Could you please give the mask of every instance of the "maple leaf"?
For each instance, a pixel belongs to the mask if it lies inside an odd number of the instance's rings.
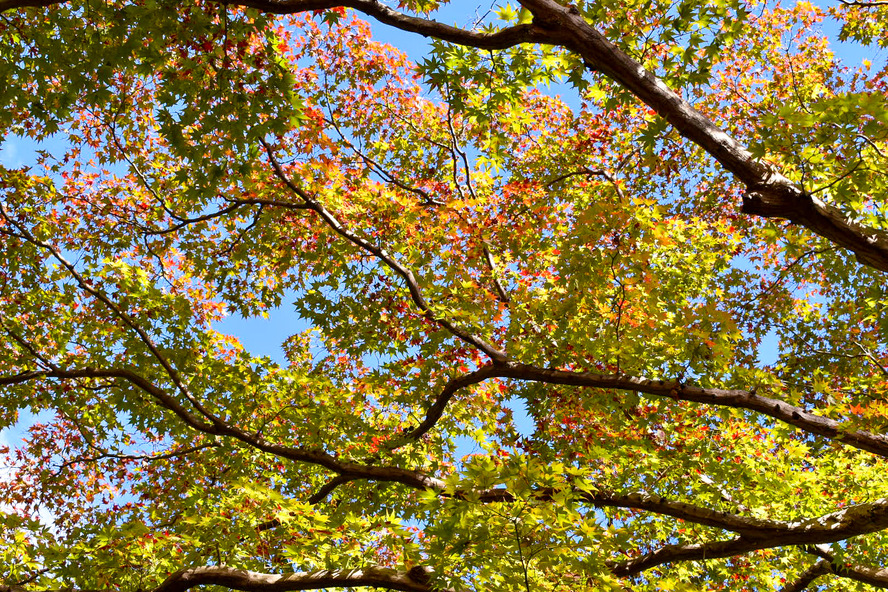
[[[825,10],[806,1],[787,5],[720,1],[496,4],[478,11],[445,3],[305,0],[230,2],[0,0],[0,125],[10,146],[41,145],[24,167],[0,167],[0,426],[4,430],[0,456],[0,592],[143,590],[177,592],[200,586],[256,591],[349,588],[405,590],[757,590],[847,586],[849,579],[888,588],[880,560],[888,546],[888,444],[886,440],[888,215],[884,163],[888,150],[885,66],[875,52],[858,66],[843,65],[821,22],[838,19],[840,40],[884,43],[881,2],[850,2]],[[405,34],[433,39],[420,49]]]

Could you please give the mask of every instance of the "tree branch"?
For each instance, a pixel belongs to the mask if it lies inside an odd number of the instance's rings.
[[[13,10],[21,8],[29,8],[46,7],[64,3],[68,0],[0,0],[0,13],[4,12],[8,10]]]
[[[356,478],[338,475],[325,484],[315,493],[308,499],[308,504],[313,505],[320,503],[322,501],[339,486],[354,480]],[[260,532],[274,529],[282,524],[279,519],[274,518],[256,525],[256,530]]]
[[[53,474],[57,476],[66,468],[75,464],[82,463],[95,463],[104,460],[123,460],[153,462],[160,460],[165,460],[187,455],[208,448],[219,447],[220,444],[212,442],[209,443],[187,447],[166,453],[151,455],[144,454],[138,455],[112,453],[100,450],[98,456],[88,457],[76,457],[63,462]]]
[[[402,445],[407,441],[415,441],[432,429],[441,418],[448,403],[459,390],[468,386],[482,382],[488,378],[497,376],[499,370],[496,365],[486,365],[475,371],[452,379],[447,384],[427,411],[425,419],[413,429],[408,429],[404,434],[403,439],[399,439],[389,450],[393,450]]]
[[[839,210],[802,189],[774,167],[756,160],[740,142],[726,133],[658,78],[625,53],[589,24],[575,6],[564,6],[553,0],[522,0],[521,4],[534,14],[534,22],[487,33],[464,30],[428,19],[405,15],[375,0],[242,0],[229,3],[278,14],[287,14],[338,7],[352,8],[398,29],[462,45],[491,50],[502,49],[525,43],[551,44],[564,47],[580,55],[590,69],[601,72],[623,86],[674,126],[679,133],[700,146],[746,186],[742,208],[745,213],[768,218],[782,218],[804,226],[820,236],[853,252],[861,263],[888,272],[888,233],[850,220]],[[0,11],[62,3],[49,0],[0,0]],[[847,0],[847,4],[866,6],[881,5],[881,1],[853,3]]]
[[[207,423],[194,416],[167,393],[143,377],[130,370],[122,369],[97,369],[87,368],[83,369],[24,372],[12,376],[0,377],[0,385],[15,384],[41,378],[73,379],[78,378],[119,378],[127,381],[149,394],[161,406],[171,411],[192,428],[202,433],[230,437],[258,450],[292,461],[321,466],[339,475],[350,478],[401,483],[415,489],[443,489],[443,482],[418,471],[391,466],[374,466],[341,461],[320,449],[296,448],[273,443],[222,421]]]
[[[611,562],[611,566],[618,575],[632,575],[661,564],[677,561],[697,560],[733,556],[754,550],[792,545],[809,545],[812,553],[830,559],[820,545],[882,530],[888,526],[888,498],[835,511],[818,517],[794,521],[771,520],[733,514],[678,501],[672,501],[663,496],[638,493],[621,494],[602,489],[579,490],[572,488],[577,500],[599,508],[637,509],[693,523],[737,533],[739,537],[725,541],[715,541],[699,544],[667,545],[656,551],[626,562]],[[484,503],[508,503],[516,500],[513,493],[503,487],[473,493],[475,498]],[[544,502],[554,499],[557,489],[535,490],[533,500]],[[468,497],[472,492],[466,491],[448,495],[452,497]],[[888,570],[884,570],[884,576],[888,579]]]
[[[635,391],[682,400],[753,410],[786,422],[810,433],[820,435],[888,458],[888,437],[861,431],[841,431],[839,422],[812,414],[800,408],[746,391],[707,389],[670,381],[654,381],[636,377],[604,375],[545,369],[510,362],[485,367],[450,382],[427,413],[426,420],[410,433],[420,435],[432,428],[457,389],[493,377],[533,380],[545,383]],[[163,406],[171,410],[193,428],[205,433],[230,436],[252,447],[290,460],[323,466],[341,477],[396,482],[418,489],[444,490],[443,482],[418,471],[395,467],[366,465],[343,462],[322,451],[288,447],[272,443],[227,424],[217,425],[206,424],[193,416],[166,393],[135,373],[127,370],[86,370],[27,372],[0,378],[0,385],[18,383],[43,377],[54,378],[115,377],[127,380],[147,392]],[[689,506],[663,505],[663,498],[621,499],[622,507],[635,507],[742,533],[761,528],[745,518],[735,522],[726,521],[725,514],[710,511],[690,513]],[[485,494],[485,501],[508,501],[510,493],[494,490]],[[606,499],[600,497],[587,500],[605,505]],[[807,544],[815,541],[802,541]]]
[[[722,541],[714,541],[697,544],[675,544],[666,546],[631,560],[622,562],[613,562],[609,564],[614,574],[623,577],[637,574],[660,565],[681,561],[697,561],[722,558],[743,554],[756,550],[793,545],[816,545],[844,540],[851,537],[880,531],[888,527],[888,498],[873,503],[854,506],[816,518],[784,523],[772,523],[783,525],[778,531],[768,528],[756,533]]]
[[[550,188],[554,185],[569,178],[576,176],[599,176],[605,178],[614,188],[620,200],[625,200],[625,196],[616,179],[609,173],[602,169],[591,169],[585,166],[583,169],[566,173],[559,176],[545,183],[545,188]]]
[[[654,380],[626,375],[605,375],[593,373],[538,368],[534,366],[513,362],[497,365],[497,371],[493,376],[535,381],[545,383],[632,391],[679,400],[754,411],[778,420],[810,433],[888,458],[888,437],[861,430],[845,430],[841,422],[814,414],[802,408],[788,404],[783,401],[762,396],[748,390],[734,390],[698,387],[677,381]]]
[[[840,564],[822,547],[823,543],[838,542],[852,537],[884,530],[888,525],[888,498],[832,512],[815,518],[792,521],[769,520],[737,515],[709,509],[678,501],[671,501],[662,496],[639,493],[620,494],[604,490],[574,490],[578,500],[599,508],[608,507],[643,510],[689,522],[735,532],[741,536],[733,539],[695,544],[669,545],[628,561],[609,561],[608,565],[614,574],[621,577],[632,576],[663,564],[684,561],[698,561],[736,556],[757,550],[789,546],[804,545],[807,551],[828,560],[830,568],[813,576],[805,585],[817,576],[830,573],[888,589],[888,569],[879,569],[856,565]],[[475,493],[471,497],[483,503],[508,503],[516,500],[514,494],[507,489],[497,488]],[[555,489],[534,491],[533,500],[545,502],[554,499]],[[467,498],[473,492],[464,491],[446,495],[450,497]],[[801,590],[803,586],[786,590]]]
[[[619,83],[670,123],[682,135],[700,146],[748,187],[743,200],[743,212],[769,218],[783,218],[804,226],[819,235],[854,252],[860,262],[883,271],[888,271],[888,233],[858,224],[846,218],[839,210],[800,188],[774,167],[756,160],[744,145],[726,133],[649,71],[621,50],[587,22],[575,7],[562,5],[552,0],[521,0],[521,4],[535,15],[534,22],[542,25],[557,38],[556,42],[581,56],[588,65]]]
[[[532,24],[521,24],[491,32],[479,32],[462,29],[424,18],[411,16],[397,11],[376,0],[243,0],[232,4],[241,5],[276,14],[289,14],[340,7],[352,8],[385,24],[405,31],[461,45],[490,50],[504,49],[525,43],[550,43],[552,36]]]
[[[760,519],[722,512],[643,493],[619,494],[604,490],[578,491],[577,500],[599,507],[613,507],[642,510],[737,533],[739,538],[698,544],[668,545],[653,552],[625,562],[611,562],[609,566],[616,576],[630,576],[666,563],[720,558],[742,554],[761,549],[793,545],[815,545],[834,542],[888,528],[888,499],[851,507],[815,518],[792,522]],[[174,412],[199,431],[231,436],[255,448],[291,460],[324,466],[339,475],[310,499],[315,504],[341,483],[355,479],[398,482],[417,489],[436,491],[448,497],[463,498],[473,497],[484,503],[515,502],[515,495],[505,489],[446,492],[444,482],[419,472],[395,467],[363,465],[344,463],[321,451],[289,448],[269,443],[233,427],[203,424],[180,408]],[[151,394],[165,407],[175,409],[177,403],[162,391],[143,378],[127,370],[105,370],[83,369],[27,372],[0,378],[0,385],[20,383],[40,378],[118,377],[129,381]],[[267,581],[231,572],[196,572],[185,570],[178,581],[174,577],[155,592],[184,590],[194,585],[208,584],[229,585],[225,582],[245,582],[250,585]],[[856,567],[841,575],[868,582],[888,580],[888,571]],[[542,502],[553,499],[554,489],[535,491],[533,498]],[[488,366],[475,373],[475,380],[480,374],[504,374],[502,366]],[[359,578],[346,585],[382,585]],[[311,589],[307,587],[277,587],[273,590]],[[316,581],[299,577],[300,585]],[[243,590],[263,590],[267,588],[242,588],[231,586]],[[319,580],[332,587],[332,580]],[[270,522],[264,529],[276,527]],[[395,588],[388,588],[413,590],[418,588]]]
[[[888,6],[888,1],[878,0],[865,1],[853,0],[839,0],[840,3],[847,6],[863,7],[866,8],[882,6]]]
[[[810,545],[803,548],[806,552],[819,557],[826,561],[831,573],[843,577],[874,586],[879,588],[888,589],[888,569],[882,568],[877,568],[849,563],[840,563],[829,549],[824,545]]]
[[[23,225],[8,215],[4,207],[0,203],[0,216],[9,224],[17,229],[21,238],[50,253],[55,260],[64,268],[82,290],[100,302],[117,318],[136,333],[141,341],[163,369],[172,382],[185,399],[189,401],[197,412],[212,423],[222,422],[192,395],[176,369],[168,359],[161,353],[160,349],[148,333],[125,311],[103,291],[95,287],[79,272],[75,266],[65,258],[55,246],[48,242],[37,238]]]
[[[281,575],[262,573],[222,566],[183,569],[172,574],[151,592],[184,592],[194,587],[214,585],[247,592],[282,592],[323,589],[333,587],[370,587],[407,592],[431,592],[435,590],[450,592],[446,589],[434,588],[428,583],[429,574],[422,568],[405,571],[376,567],[372,567],[338,570],[322,570],[311,572],[300,572]],[[109,592],[65,589],[33,591],[20,586],[0,585],[0,592]]]
[[[270,147],[264,140],[260,140],[268,155],[276,176],[312,210],[316,212],[327,225],[331,229],[349,242],[381,261],[404,280],[413,302],[425,317],[447,330],[453,335],[483,352],[495,362],[504,362],[507,358],[506,353],[480,337],[458,327],[448,320],[437,316],[423,295],[418,282],[412,271],[404,266],[383,248],[374,245],[350,231],[312,195],[297,185],[293,181],[283,170]]]
[[[807,588],[814,580],[823,575],[832,573],[829,562],[824,560],[820,560],[806,570],[794,581],[781,588],[780,592],[801,592]]]
[[[357,147],[346,135],[341,129],[336,119],[336,115],[332,109],[325,75],[325,84],[324,88],[328,113],[328,120],[330,124],[336,131],[339,136],[340,141],[347,145],[364,163],[370,170],[382,177],[384,181],[393,185],[403,190],[418,196],[422,199],[423,204],[429,206],[440,206],[444,203],[435,199],[430,193],[423,189],[415,186],[410,185],[401,180],[371,157]]]

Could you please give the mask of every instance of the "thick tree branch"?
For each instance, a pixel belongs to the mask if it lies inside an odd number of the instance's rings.
[[[717,558],[707,552],[724,548],[728,550],[724,557],[759,549],[802,544],[810,546],[839,541],[855,536],[876,532],[888,527],[888,498],[828,513],[819,517],[792,521],[770,520],[728,513],[669,499],[663,496],[640,493],[621,494],[606,490],[573,490],[578,501],[600,508],[636,509],[671,517],[687,522],[716,528],[739,534],[739,538],[696,545],[668,545],[659,550],[629,562],[612,564],[616,570],[628,570],[629,566],[649,562],[645,567],[623,575],[629,575],[670,561]],[[513,502],[516,498],[508,489],[497,488],[474,493],[480,502]],[[554,499],[555,489],[536,490],[534,500],[546,502]],[[655,563],[653,558],[667,555],[676,557]],[[828,559],[822,547],[810,547],[818,550],[817,554]],[[467,496],[468,492],[457,492],[453,497]],[[806,538],[818,542],[805,542]],[[695,553],[702,555],[690,557]]]
[[[619,494],[603,490],[591,492],[583,492],[578,494],[579,499],[598,508],[610,507],[628,509],[636,509],[673,517],[684,521],[734,532],[742,536],[755,537],[764,536],[772,532],[783,532],[792,527],[789,523],[780,521],[761,519],[714,510],[679,501],[673,501],[663,496],[641,493]]]
[[[819,557],[826,561],[831,574],[843,577],[871,585],[879,588],[888,589],[888,569],[882,568],[875,568],[857,564],[840,562],[829,549],[824,545],[811,545],[804,547],[806,552]]]
[[[52,6],[58,4],[65,3],[67,0],[0,0],[0,13],[4,12],[8,10],[13,10],[23,8]]]
[[[389,449],[393,450],[408,441],[415,441],[432,429],[441,418],[448,403],[459,390],[468,386],[482,382],[491,377],[497,376],[499,370],[497,365],[487,365],[467,374],[451,379],[428,409],[424,420],[414,428],[406,431],[403,438],[397,440]]]
[[[244,0],[233,4],[255,8],[261,11],[279,14],[292,14],[309,11],[340,7],[352,8],[385,24],[404,31],[457,44],[491,50],[504,49],[525,43],[551,43],[551,36],[533,24],[521,24],[492,32],[481,32],[465,30],[425,18],[411,16],[397,11],[377,0]]]
[[[845,430],[841,422],[814,414],[800,407],[794,406],[779,400],[758,395],[754,391],[705,388],[674,381],[663,381],[625,375],[609,375],[538,368],[530,365],[509,362],[497,366],[497,371],[493,376],[535,381],[545,383],[632,391],[686,401],[753,411],[776,419],[810,433],[888,458],[888,437],[861,430]]]
[[[840,211],[800,188],[775,168],[756,160],[745,146],[729,135],[639,63],[627,55],[587,22],[575,7],[562,5],[552,0],[521,0],[521,4],[535,15],[534,21],[559,38],[558,43],[580,55],[588,65],[619,83],[675,127],[678,132],[704,149],[748,188],[743,201],[743,212],[769,218],[783,218],[804,226],[819,235],[854,252],[860,262],[883,271],[888,271],[888,233],[855,223],[844,216]]]
[[[288,460],[321,466],[343,477],[401,483],[415,489],[443,489],[443,482],[418,471],[398,467],[366,465],[341,461],[334,456],[319,449],[286,446],[274,443],[222,421],[208,423],[193,415],[166,392],[133,371],[125,369],[87,369],[82,369],[23,372],[12,376],[0,377],[0,385],[16,384],[42,378],[68,379],[89,378],[119,378],[131,383],[148,394],[161,406],[171,411],[192,428],[206,434],[230,437],[253,448]]]
[[[184,592],[196,587],[213,585],[246,592],[283,592],[324,589],[334,587],[367,587],[406,592],[431,592],[437,590],[449,592],[445,589],[433,588],[429,583],[429,571],[416,567],[408,571],[374,567],[338,570],[322,570],[311,572],[300,572],[282,575],[261,573],[221,566],[182,569],[174,573],[150,592]],[[33,591],[20,586],[0,585],[0,592],[63,592],[50,590]],[[64,592],[108,592],[104,591],[69,590]]]
[[[876,568],[854,564],[846,565],[838,565],[834,563],[831,566],[833,574],[879,588],[888,589],[888,569],[882,568]]]
[[[847,6],[851,6],[867,8],[882,6],[888,6],[888,1],[878,0],[867,1],[847,0],[839,0],[840,3]]]
[[[698,544],[670,545],[629,561],[610,563],[611,570],[618,576],[630,576],[666,563],[729,557],[760,549],[794,545],[816,545],[838,541],[888,528],[888,499],[844,509],[815,518],[791,522],[753,518],[709,509],[655,495],[640,493],[620,494],[604,490],[575,491],[578,500],[598,507],[611,507],[642,510],[737,533],[739,538]],[[230,436],[258,449],[291,460],[323,466],[339,475],[310,500],[315,504],[337,485],[355,479],[398,482],[416,489],[437,491],[448,497],[476,499],[484,503],[513,502],[517,498],[509,491],[504,489],[447,492],[444,482],[419,472],[395,467],[364,465],[345,463],[321,451],[298,449],[272,444],[232,427],[222,429],[217,425],[202,424],[180,408],[177,414],[198,431]],[[0,385],[20,383],[40,378],[57,378],[118,377],[129,381],[150,393],[165,407],[176,406],[175,401],[143,378],[127,370],[84,370],[25,372],[0,378]],[[854,569],[856,575],[838,574],[869,582],[885,578],[888,582],[888,570]],[[538,490],[533,497],[540,502],[552,500],[555,490]],[[274,528],[278,524],[270,523],[262,529]]]
[[[829,562],[821,559],[806,570],[794,581],[781,588],[780,592],[801,592],[807,588],[814,580],[823,575],[832,573]]]
[[[660,565],[681,561],[697,561],[730,557],[762,549],[796,545],[816,545],[844,540],[851,537],[880,531],[888,528],[888,500],[880,500],[874,503],[855,506],[815,518],[783,523],[773,522],[783,526],[777,530],[767,528],[755,533],[728,540],[693,544],[681,544],[669,545],[631,560],[622,562],[612,562],[610,566],[615,575],[623,577],[637,574]]]
[[[217,585],[247,592],[280,592],[319,589],[333,587],[373,587],[410,592],[429,592],[433,589],[426,582],[419,582],[411,576],[411,572],[403,572],[390,569],[372,567],[348,570],[328,570],[280,575],[265,574],[223,567],[205,567],[183,570],[172,575],[152,592],[183,592],[196,586]]]
[[[884,456],[888,454],[888,445],[884,437],[860,431],[842,433],[834,420],[814,415],[795,407],[745,391],[729,391],[688,386],[673,382],[653,381],[639,378],[541,369],[513,363],[483,367],[454,384],[437,400],[423,425],[430,429],[438,417],[457,386],[479,382],[480,377],[507,377],[559,384],[630,390],[677,399],[750,409],[784,420],[812,433],[821,433],[834,439]],[[290,460],[323,466],[346,480],[361,479],[396,482],[418,489],[444,490],[443,482],[418,471],[387,466],[376,466],[342,462],[324,451],[277,445],[228,425],[221,426],[203,423],[193,416],[166,393],[135,373],[127,370],[85,370],[25,372],[10,377],[0,377],[0,385],[18,383],[43,377],[54,378],[116,377],[127,380],[151,395],[163,406],[171,410],[193,428],[204,433],[229,436],[257,449]],[[641,509],[735,532],[741,535],[741,543],[734,543],[741,549],[746,537],[758,540],[763,534],[793,532],[809,527],[773,521],[763,521],[724,513],[644,494],[617,495],[608,493],[586,493],[585,501],[595,505]],[[509,501],[515,498],[506,490],[495,490],[477,493],[484,502]],[[849,534],[836,539],[803,540],[796,544],[814,544],[854,536]],[[877,513],[882,512],[882,502],[867,506]],[[545,499],[546,492],[539,492],[540,500]],[[827,516],[821,519],[835,522]]]

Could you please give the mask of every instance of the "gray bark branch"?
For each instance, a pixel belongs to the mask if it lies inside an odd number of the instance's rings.
[[[183,592],[199,586],[215,585],[245,592],[284,592],[323,589],[333,587],[368,587],[407,592],[430,592],[434,590],[449,592],[445,589],[433,588],[429,583],[430,571],[420,567],[405,571],[377,567],[292,573],[280,575],[256,572],[221,566],[182,569],[172,574],[151,592]],[[26,587],[0,584],[0,592],[108,592],[104,591],[70,590],[47,590],[33,591]]]

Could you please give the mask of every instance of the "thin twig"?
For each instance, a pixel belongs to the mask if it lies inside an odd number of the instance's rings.
[[[458,327],[450,321],[436,315],[425,298],[413,272],[401,264],[383,248],[372,244],[349,230],[312,195],[297,185],[293,181],[284,171],[267,142],[261,140],[277,177],[293,192],[309,205],[333,231],[348,241],[382,262],[404,280],[412,300],[425,317],[446,329],[456,337],[477,348],[496,362],[505,362],[508,358],[507,354],[480,337]]]

